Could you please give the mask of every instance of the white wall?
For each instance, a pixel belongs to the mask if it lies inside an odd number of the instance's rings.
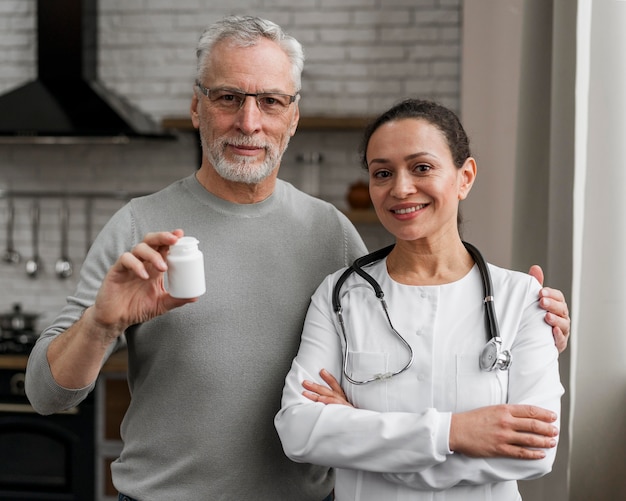
[[[575,501],[626,499],[626,454],[626,335],[626,261],[623,256],[626,243],[626,202],[623,194],[626,183],[626,30],[626,1],[579,0],[580,9],[577,43],[583,47],[578,58],[576,131],[575,228],[574,292],[572,302],[576,337],[573,342],[572,389],[573,413],[571,423],[571,499]]]
[[[523,0],[494,1],[490,0],[474,0],[464,3],[462,41],[461,99],[460,114],[471,141],[471,146],[478,163],[478,177],[470,195],[462,207],[465,224],[464,238],[478,246],[490,262],[505,267],[511,267],[512,251],[512,230],[515,162],[521,47],[522,11]]]

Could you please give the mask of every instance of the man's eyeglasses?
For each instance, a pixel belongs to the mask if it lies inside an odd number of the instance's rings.
[[[204,95],[208,97],[215,107],[223,111],[234,113],[241,109],[247,96],[254,97],[260,110],[267,115],[280,115],[285,113],[291,104],[295,101],[298,94],[292,95],[277,93],[246,93],[236,90],[223,88],[211,89],[204,87],[200,82],[196,82],[197,86]]]

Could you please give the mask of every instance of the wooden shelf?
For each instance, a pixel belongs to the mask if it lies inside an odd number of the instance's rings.
[[[0,369],[25,370],[26,368],[28,357],[27,355],[0,355]]]
[[[338,117],[316,116],[302,116],[299,121],[298,129],[303,130],[362,130],[369,121],[369,117]],[[194,129],[190,118],[184,117],[167,117],[162,120],[161,125],[164,129],[187,131],[193,131]]]
[[[121,350],[109,357],[102,370],[104,372],[118,372],[125,373],[127,369],[127,354],[126,350]],[[26,368],[28,357],[27,355],[19,355],[9,354],[7,355],[0,355],[0,369],[15,369],[20,370]]]

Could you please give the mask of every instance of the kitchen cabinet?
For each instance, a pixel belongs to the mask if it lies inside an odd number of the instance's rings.
[[[75,499],[87,500],[94,499],[96,470],[95,465],[96,405],[94,393],[90,394],[80,403],[66,410],[48,415],[39,415],[31,406],[24,392],[25,374],[27,359],[26,354],[5,354],[0,356],[0,400],[2,404],[0,415],[0,499],[10,500]]]
[[[127,358],[126,350],[113,354],[102,369],[96,388],[97,408],[96,437],[96,483],[97,501],[117,501],[118,494],[111,481],[110,465],[119,455],[122,449],[122,444],[120,434],[120,426],[130,402],[130,394],[126,378]]]

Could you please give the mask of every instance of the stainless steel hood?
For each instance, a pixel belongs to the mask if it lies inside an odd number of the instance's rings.
[[[97,0],[37,0],[37,71],[37,79],[0,96],[0,143],[62,143],[85,142],[125,143],[135,138],[150,139],[168,139],[174,137],[164,132],[151,118],[104,86],[97,78]]]

